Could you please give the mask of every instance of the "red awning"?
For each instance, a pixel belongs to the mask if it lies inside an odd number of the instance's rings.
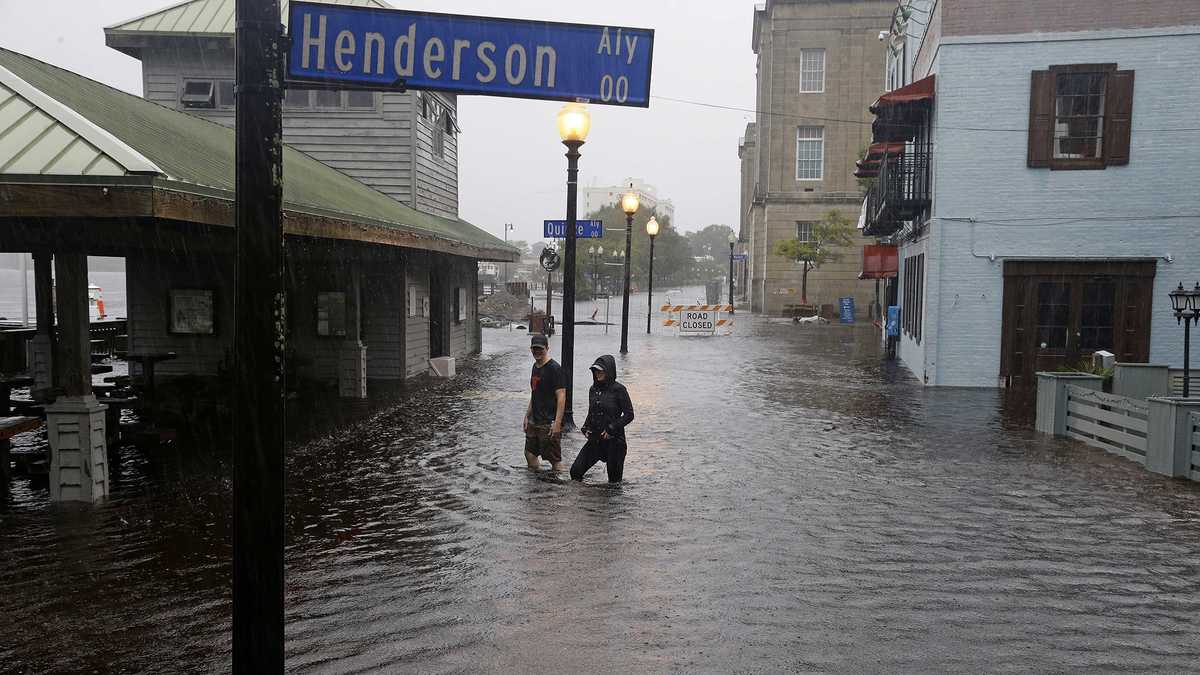
[[[894,106],[932,99],[934,95],[935,85],[935,74],[928,77],[882,95],[869,108],[872,113],[879,114],[880,110]]]
[[[863,250],[863,259],[862,272],[858,278],[863,279],[878,279],[895,278],[898,273],[898,251],[895,245],[864,245]]]

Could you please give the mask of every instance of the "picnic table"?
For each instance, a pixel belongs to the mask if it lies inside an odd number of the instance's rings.
[[[0,376],[0,418],[2,418],[10,413],[11,409],[11,392],[13,388],[27,387],[32,386],[35,382],[34,378],[26,376]]]
[[[174,352],[116,352],[117,356],[133,363],[139,363],[142,367],[143,381],[142,386],[145,398],[153,402],[155,382],[155,365],[160,362],[176,359],[178,354]]]
[[[36,430],[41,424],[41,420],[35,417],[11,416],[0,416],[0,493],[7,492],[10,476],[10,461],[9,454],[10,440],[15,434]]]

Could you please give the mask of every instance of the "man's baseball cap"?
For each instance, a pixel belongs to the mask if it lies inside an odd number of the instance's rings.
[[[530,346],[533,347],[537,347],[548,348],[548,339],[545,335],[541,334],[536,334],[532,336]]]

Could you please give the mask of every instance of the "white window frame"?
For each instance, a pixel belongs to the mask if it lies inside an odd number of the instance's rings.
[[[826,67],[825,48],[814,48],[812,49],[801,49],[800,65],[799,88],[800,93],[824,93],[825,73]],[[808,57],[814,55],[819,55],[820,59],[819,81],[815,89],[805,89],[805,77],[806,73],[816,74],[818,70],[806,68]]]
[[[813,234],[815,223],[811,221],[796,221],[797,231],[797,240],[801,243],[813,243]],[[803,232],[806,236],[801,236]]]
[[[796,164],[795,168],[797,181],[815,182],[823,180],[824,158],[824,126],[798,126],[796,136]],[[809,143],[818,142],[818,170],[816,176],[802,176],[800,168],[801,158],[801,143]],[[807,133],[812,134],[812,130],[816,130],[816,135],[803,135]],[[812,161],[812,158],[803,158],[805,162]]]

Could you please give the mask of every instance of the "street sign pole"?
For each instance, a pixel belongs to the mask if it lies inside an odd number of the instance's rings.
[[[563,141],[568,148],[567,217],[564,255],[565,259],[563,279],[562,364],[565,377],[566,401],[563,422],[563,430],[575,429],[573,420],[573,360],[575,321],[575,290],[577,223],[577,190],[579,150],[583,141]]]
[[[628,353],[628,339],[630,278],[632,254],[631,243],[633,224],[633,214],[627,214],[627,223],[623,264],[623,282],[622,319],[620,353],[624,354]]]
[[[284,669],[284,402],[283,360],[284,342],[284,269],[282,217],[282,104],[283,58],[279,0],[237,0],[235,11],[235,93],[235,220],[236,228],[234,357],[235,361],[233,467],[234,528],[233,565],[233,672],[241,674],[282,673]]]

